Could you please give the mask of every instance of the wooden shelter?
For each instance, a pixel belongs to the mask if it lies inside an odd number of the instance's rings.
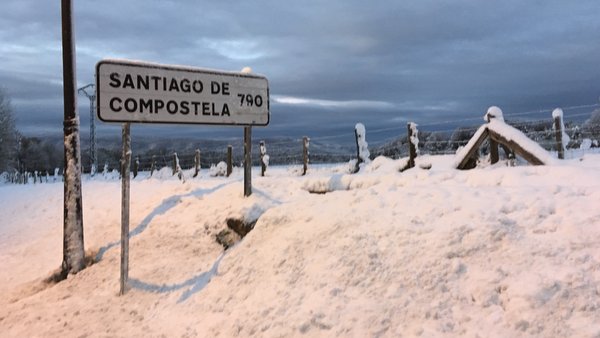
[[[499,158],[498,146],[501,146],[507,154],[512,152],[521,157],[533,165],[542,165],[549,164],[553,160],[549,153],[538,144],[530,139],[517,129],[505,123],[502,118],[497,119],[486,115],[486,118],[489,122],[481,126],[466,146],[457,153],[457,158],[455,162],[456,169],[468,169],[472,168],[473,160],[477,158],[477,153],[482,144],[489,139],[490,147],[490,155],[492,164],[498,162]]]

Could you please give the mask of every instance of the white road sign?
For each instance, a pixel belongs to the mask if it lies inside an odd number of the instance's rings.
[[[204,69],[136,62],[124,60],[102,60],[96,66],[97,113],[100,120],[107,122],[194,124],[235,125],[249,125],[266,126],[269,122],[269,96],[268,81],[265,77],[253,74],[217,71]]]

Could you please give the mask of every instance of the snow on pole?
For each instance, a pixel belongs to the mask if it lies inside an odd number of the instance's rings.
[[[260,150],[261,170],[261,176],[265,177],[265,172],[267,169],[269,162],[269,156],[266,152],[266,148],[265,141],[260,141]]]
[[[174,166],[175,170],[174,175],[176,172],[179,179],[185,182],[185,180],[183,175],[183,171],[180,165],[180,164],[177,153],[175,151],[174,156]]]
[[[410,121],[407,125],[408,132],[409,150],[409,160],[406,169],[411,168],[415,166],[415,159],[418,155],[419,151],[418,146],[419,141],[418,134],[417,124]]]
[[[504,122],[503,113],[501,109],[499,107],[495,106],[490,106],[492,107],[489,107],[485,115],[484,116],[484,120],[489,123],[492,119],[496,119],[501,121]]]
[[[555,130],[556,144],[559,159],[564,159],[564,155],[566,147],[570,140],[569,136],[566,134],[564,126],[563,112],[561,108],[557,108],[552,111],[553,123],[553,129]]]
[[[81,171],[79,125],[79,117],[77,113],[75,51],[73,15],[73,5],[72,0],[61,0],[62,44],[63,86],[64,119],[63,123],[64,139],[64,193],[63,204],[64,208],[63,227],[63,259],[60,274],[57,278],[63,279],[69,274],[74,274],[85,268],[85,257],[83,223],[82,191],[81,186]]]
[[[365,126],[361,123],[357,123],[355,126],[355,134],[357,149],[357,159],[356,166],[354,172],[358,172],[361,163],[370,163],[370,154],[368,148],[368,144],[366,141],[366,131]]]
[[[495,106],[490,106],[484,116],[484,120],[489,123],[494,119],[504,122],[503,113],[499,107]],[[490,160],[491,164],[496,164],[499,160],[499,147],[497,142],[491,139],[489,140],[490,150]]]

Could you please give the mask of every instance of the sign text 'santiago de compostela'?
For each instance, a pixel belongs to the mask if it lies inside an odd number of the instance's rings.
[[[240,125],[255,125],[264,126],[269,123],[269,97],[268,82],[265,77],[252,74],[214,71],[205,69],[170,66],[119,60],[103,60],[96,65],[96,78],[98,117],[105,122],[164,123],[193,124]]]

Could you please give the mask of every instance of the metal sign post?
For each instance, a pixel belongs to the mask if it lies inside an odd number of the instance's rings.
[[[120,290],[119,294],[122,295],[126,292],[126,288],[128,279],[129,240],[129,223],[130,215],[129,211],[130,203],[130,173],[131,151],[130,124],[128,123],[123,123],[122,130],[122,138],[123,146],[122,150],[121,167],[122,189],[121,218],[121,257],[120,280]]]

